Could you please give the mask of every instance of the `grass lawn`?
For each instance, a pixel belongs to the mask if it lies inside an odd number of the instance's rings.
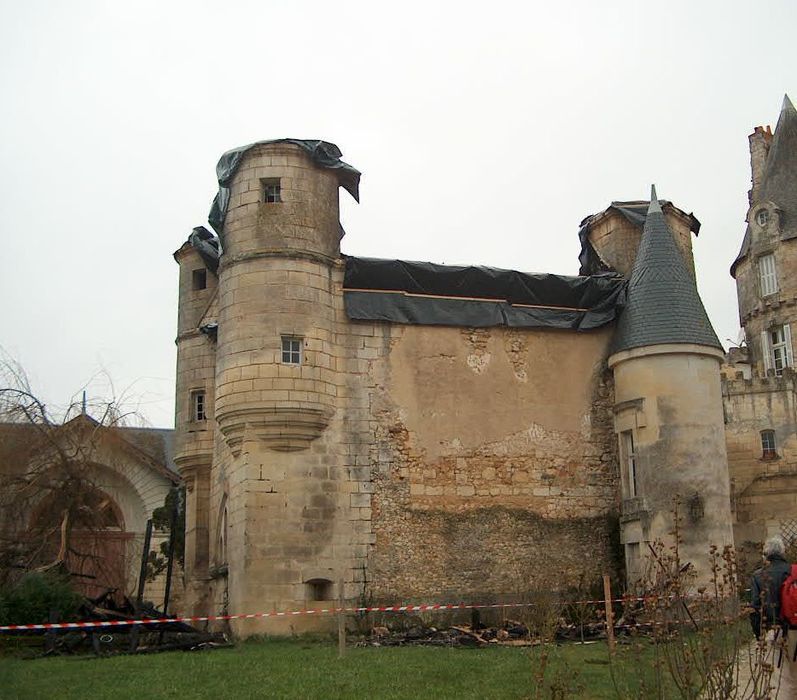
[[[534,675],[540,653],[538,648],[494,647],[483,649],[427,647],[349,648],[344,659],[338,659],[335,644],[294,640],[268,640],[243,643],[233,649],[100,658],[84,657],[63,657],[28,660],[0,656],[0,696],[3,700],[48,698],[89,700],[93,698],[207,698],[228,700],[254,698],[434,698],[534,698],[535,688]],[[552,651],[547,677],[560,676],[580,687],[572,697],[594,699],[617,698],[610,676],[605,644],[555,646]],[[633,676],[650,666],[650,656],[620,647],[617,668],[621,674]]]

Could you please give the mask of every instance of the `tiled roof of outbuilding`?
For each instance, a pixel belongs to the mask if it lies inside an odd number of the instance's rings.
[[[653,188],[641,241],[627,290],[627,304],[620,316],[612,348],[613,352],[661,344],[695,344],[722,349],[698,293],[695,282],[688,270],[667,223]]]

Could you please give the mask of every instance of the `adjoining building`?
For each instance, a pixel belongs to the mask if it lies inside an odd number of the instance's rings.
[[[166,496],[182,482],[172,460],[173,430],[102,425],[84,413],[61,425],[45,425],[41,423],[0,423],[0,565],[12,576],[30,568],[45,568],[60,561],[80,593],[93,598],[110,592],[119,603],[124,596],[136,597],[147,522],[165,502]],[[144,584],[144,599],[160,605],[164,597],[165,575],[157,575]],[[150,550],[159,553],[161,543],[168,540],[168,532],[153,531]],[[181,581],[174,581],[172,603],[182,590]]]
[[[579,277],[355,257],[340,253],[339,186],[358,199],[359,172],[344,162],[336,146],[322,141],[282,139],[260,142],[223,154],[217,170],[220,188],[209,219],[218,236],[198,227],[175,255],[180,268],[175,459],[187,487],[186,546],[187,603],[195,613],[243,612],[311,606],[343,596],[348,600],[499,599],[549,587],[553,571],[562,586],[610,572],[633,581],[642,575],[649,542],[671,538],[677,495],[682,559],[691,562],[699,579],[708,578],[708,547],[733,544],[733,504],[740,515],[739,475],[747,469],[753,481],[778,460],[749,451],[762,430],[783,430],[735,420],[729,408],[760,400],[730,388],[755,377],[720,382],[724,353],[697,293],[691,242],[701,226],[695,217],[653,194],[648,202],[617,202],[582,222]],[[240,633],[281,632],[319,623],[312,618],[249,623]],[[779,345],[772,333],[772,376],[758,382],[790,382],[791,354],[774,355]],[[796,151],[786,143],[791,111],[784,109],[768,157]],[[775,528],[754,507],[747,533],[756,537]],[[735,262],[737,280],[750,273],[758,247]],[[785,254],[789,238],[779,237],[773,254]],[[789,210],[790,203],[772,201],[772,215]],[[770,182],[781,181],[781,166],[770,166]],[[732,453],[732,494],[725,441]],[[774,448],[779,458],[789,449],[786,441]]]

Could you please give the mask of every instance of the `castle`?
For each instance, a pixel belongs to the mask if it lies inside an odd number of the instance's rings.
[[[260,142],[223,154],[217,169],[220,188],[209,218],[218,236],[198,227],[175,255],[180,271],[177,349],[176,462],[186,483],[186,599],[194,614],[302,608],[333,600],[494,600],[612,572],[633,581],[642,575],[649,542],[672,538],[674,496],[680,496],[682,559],[691,562],[699,579],[708,576],[708,546],[757,541],[796,522],[797,420],[790,329],[797,307],[797,172],[797,115],[787,97],[774,134],[760,128],[750,137],[753,174],[747,235],[733,268],[747,345],[725,355],[698,296],[691,245],[700,223],[668,201],[618,202],[581,222],[580,277],[351,257],[340,252],[339,186],[357,199],[360,174],[328,142],[287,139]],[[282,633],[323,622],[309,617],[250,622],[237,631]]]

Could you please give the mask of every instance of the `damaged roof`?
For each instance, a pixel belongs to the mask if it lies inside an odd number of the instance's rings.
[[[696,344],[722,349],[698,293],[695,281],[688,270],[657,199],[655,189],[652,188],[651,199],[644,226],[642,238],[627,289],[627,303],[620,316],[612,348],[613,352],[661,344]]]

